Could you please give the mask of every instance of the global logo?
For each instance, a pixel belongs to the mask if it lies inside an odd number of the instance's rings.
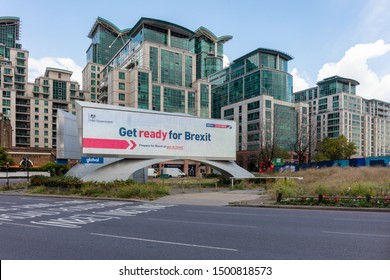
[[[100,157],[82,157],[81,159],[81,163],[86,164],[103,164],[104,162],[104,158]]]

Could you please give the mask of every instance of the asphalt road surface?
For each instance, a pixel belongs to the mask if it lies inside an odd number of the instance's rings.
[[[40,197],[0,195],[0,260],[23,259],[49,260],[54,259],[69,260],[86,259],[91,260],[122,259],[152,260],[156,259],[183,260],[223,259],[312,260],[328,259],[332,260],[379,259],[390,260],[390,214],[377,212],[300,210],[219,206],[180,205],[167,203]]]

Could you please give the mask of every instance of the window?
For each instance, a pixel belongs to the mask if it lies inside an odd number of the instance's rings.
[[[119,93],[118,99],[124,101],[125,99],[125,94]]]
[[[125,83],[119,83],[119,90],[125,90]]]
[[[3,99],[2,103],[4,107],[5,106],[11,106],[11,100]]]
[[[39,105],[39,100],[35,100],[34,103],[35,101],[35,105]]]
[[[124,80],[125,78],[125,73],[123,72],[119,72],[119,79],[120,79]]]

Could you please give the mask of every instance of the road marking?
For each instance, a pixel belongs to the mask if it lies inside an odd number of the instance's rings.
[[[239,250],[230,248],[217,247],[201,245],[184,243],[173,242],[158,240],[147,239],[131,237],[105,234],[95,233],[90,233],[91,235],[95,235],[99,236],[116,238],[120,239],[124,239],[140,241],[147,242],[164,244],[181,246],[192,247],[209,249],[220,250],[229,251],[233,251],[237,252]]]
[[[6,224],[20,226],[26,227],[39,228],[43,228],[43,227],[31,225],[22,224],[7,222],[3,222],[2,220],[1,224]]]
[[[355,219],[339,218],[335,218],[335,220],[348,221],[352,221],[367,222],[381,222],[390,223],[390,220],[380,220],[364,219]]]
[[[25,200],[29,200],[44,201],[52,201],[52,199],[43,199],[35,198],[23,197],[19,199]]]
[[[243,213],[225,212],[210,211],[192,210],[187,210],[187,212],[196,213],[202,213],[217,214],[221,214],[236,215],[253,216],[257,216],[274,217],[278,217],[281,215],[265,214],[257,214]]]
[[[347,235],[362,236],[373,237],[377,237],[390,238],[390,235],[373,234],[359,233],[340,232],[323,231],[322,232],[322,233],[329,234],[334,234]]]
[[[236,227],[249,228],[257,228],[259,227],[253,226],[238,225],[232,224],[226,224],[216,223],[198,222],[194,222],[178,220],[160,219],[149,218],[149,220],[160,221],[172,222],[179,223],[197,224],[204,225],[224,226]]]
[[[9,202],[1,202],[0,200],[0,204],[5,204],[14,205],[17,203]]]

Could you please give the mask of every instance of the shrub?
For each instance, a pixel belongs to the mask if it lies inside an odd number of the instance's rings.
[[[45,186],[40,185],[30,190],[30,193],[36,194],[40,194],[47,193],[47,190]]]
[[[315,189],[315,194],[322,195],[327,195],[331,192],[330,191],[329,187],[325,186],[326,185],[319,184]]]
[[[274,189],[275,189],[277,193],[281,194],[286,197],[289,197],[297,195],[297,185],[296,181],[292,180],[288,180],[286,179],[284,180],[277,180],[275,184],[274,185]]]
[[[375,188],[373,184],[372,183],[364,182],[357,182],[351,184],[351,193],[355,196],[375,196],[376,194]]]
[[[45,183],[43,183],[46,177],[41,175],[35,175],[31,177],[30,182],[31,186],[41,186]]]

